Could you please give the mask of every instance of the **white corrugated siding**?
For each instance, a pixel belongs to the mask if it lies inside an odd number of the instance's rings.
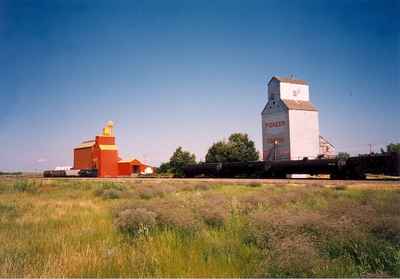
[[[312,158],[316,158],[319,153],[319,117],[317,111],[313,111],[289,110],[290,136],[290,159],[295,160],[302,159],[305,157]]]

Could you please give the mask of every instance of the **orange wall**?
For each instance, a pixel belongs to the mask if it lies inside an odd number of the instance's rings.
[[[132,166],[138,166],[140,172],[144,172],[146,166],[139,161],[135,159],[130,162],[122,162],[118,163],[119,159],[117,150],[101,150],[100,145],[115,145],[115,137],[111,136],[96,136],[96,144],[92,147],[82,148],[78,148],[74,149],[74,169],[88,169],[97,168],[98,172],[98,177],[106,177],[129,176],[132,174]],[[96,161],[96,165],[94,165],[94,161]]]
[[[120,162],[119,164],[118,162],[118,167],[120,177],[121,176],[130,176],[132,173],[132,168],[130,162]]]
[[[114,177],[118,176],[118,152],[115,150],[98,150],[99,167],[98,172],[98,176],[101,177]]]
[[[93,161],[92,148],[90,147],[86,148],[84,148],[74,149],[74,169],[89,169],[93,168]]]
[[[111,136],[96,136],[96,144],[110,145],[114,145],[115,143],[115,137]]]

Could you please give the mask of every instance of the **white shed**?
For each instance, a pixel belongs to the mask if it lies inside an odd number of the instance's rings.
[[[310,101],[309,94],[309,85],[303,80],[299,80],[274,76],[268,83],[268,101],[262,113],[263,158],[265,160],[295,160],[302,159],[306,157],[310,159],[316,158],[320,152],[319,137],[319,116],[318,111]]]

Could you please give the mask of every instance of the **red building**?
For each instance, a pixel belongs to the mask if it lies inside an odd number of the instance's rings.
[[[121,176],[131,176],[132,174],[136,175],[141,174],[151,174],[155,171],[154,170],[153,168],[149,166],[144,164],[138,160],[136,159],[133,159],[129,160],[121,160],[118,162],[119,174]]]
[[[130,176],[133,174],[153,173],[153,168],[143,164],[138,159],[128,160],[121,160],[118,155],[118,150],[115,141],[115,137],[113,134],[113,123],[109,121],[103,131],[102,135],[96,136],[95,140],[84,141],[79,146],[74,149],[74,165],[73,169],[97,169],[98,177]]]

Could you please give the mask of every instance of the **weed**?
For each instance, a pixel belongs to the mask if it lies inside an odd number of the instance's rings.
[[[136,191],[141,199],[150,199],[154,198],[159,197],[161,198],[170,193],[176,192],[176,188],[172,186],[168,185],[151,185],[147,186],[143,186],[137,187]]]
[[[254,188],[257,188],[262,187],[262,183],[253,182],[246,185],[246,186]]]
[[[211,187],[207,184],[203,183],[199,184],[194,185],[194,189],[196,190],[205,191],[210,190]]]
[[[222,182],[211,186],[206,182],[163,181],[159,183],[147,180],[113,183],[102,180],[52,179],[17,179],[32,182],[34,186],[16,186],[17,178],[1,178],[0,184],[0,274],[4,277],[293,277],[323,277],[400,276],[399,212],[400,208],[400,190],[355,189],[349,185],[345,191],[339,191],[307,185],[302,186],[276,185],[257,187]],[[151,193],[143,199],[144,189],[150,189]],[[121,197],[108,203],[103,199]]]
[[[126,192],[126,188],[123,185],[115,183],[109,182],[105,182],[107,183],[102,183],[99,188],[94,191],[94,195],[97,196],[101,197],[104,199],[116,199],[121,198],[124,192]]]
[[[37,184],[33,181],[26,180],[24,179],[20,179],[22,180],[17,180],[14,184],[14,190],[18,192],[27,192],[32,193],[37,192],[38,188]]]
[[[182,203],[179,204],[177,201],[172,199],[173,200],[167,200],[155,202],[150,205],[150,209],[157,213],[157,223],[163,228],[175,229],[180,230],[184,232],[193,232],[197,230],[201,225],[199,218],[195,215],[192,209],[186,205]]]
[[[378,238],[380,238],[388,241],[400,247],[400,217],[398,216],[386,216],[380,218],[376,221],[371,229],[371,232]]]
[[[135,209],[126,209],[121,212],[117,215],[114,223],[117,228],[123,232],[126,232],[135,235],[146,234],[156,226],[156,215],[155,213],[144,208],[139,208]]]
[[[357,267],[359,274],[386,272],[399,276],[400,274],[400,251],[385,241],[366,236],[365,235],[361,236],[359,235],[355,237],[354,234],[345,238],[341,237],[331,238],[327,243],[325,248],[330,258],[345,257],[351,258]]]
[[[0,223],[3,222],[7,221],[9,219],[13,219],[18,216],[17,211],[16,205],[14,204],[6,204],[0,203]]]
[[[121,198],[123,192],[119,190],[113,189],[107,189],[103,191],[102,196],[105,199],[116,199]]]
[[[338,184],[340,185],[335,185],[333,188],[333,189],[338,191],[342,191],[347,189],[347,186],[346,185],[342,185]]]
[[[309,277],[314,275],[316,270],[318,270],[321,265],[322,267],[325,263],[324,259],[319,256],[318,249],[313,245],[311,240],[303,235],[297,235],[293,236],[287,236],[281,239],[274,241],[270,251],[267,253],[266,262],[266,275],[271,277]]]
[[[200,208],[199,213],[204,222],[208,225],[212,227],[222,227],[226,221],[229,215],[228,214],[227,210],[221,207],[216,207],[212,208]]]
[[[153,198],[159,196],[157,197],[162,197],[164,196],[164,192],[162,191],[156,190],[153,188],[145,188],[139,192],[139,196],[143,199],[148,199]]]

